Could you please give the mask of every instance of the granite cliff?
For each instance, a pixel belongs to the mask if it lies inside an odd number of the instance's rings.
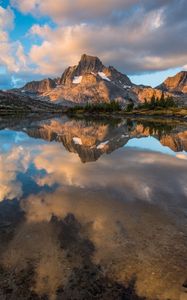
[[[178,73],[175,76],[169,77],[159,86],[158,85],[158,89],[161,89],[162,91],[166,91],[178,94],[179,93],[187,94],[187,71],[182,71]]]
[[[82,104],[89,102],[93,103],[104,102],[118,101],[124,106],[130,103],[134,103],[135,106],[140,102],[144,102],[145,98],[149,101],[153,95],[160,98],[163,92],[161,89],[154,89],[150,87],[133,84],[127,75],[123,74],[113,67],[111,66],[105,67],[98,57],[83,54],[78,64],[77,65],[68,67],[58,79],[46,79],[39,81],[35,81],[28,83],[17,91],[25,94],[36,97],[41,100],[46,100],[61,103],[65,103],[69,105]]]

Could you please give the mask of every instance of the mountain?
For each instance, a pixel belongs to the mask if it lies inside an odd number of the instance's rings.
[[[82,104],[89,102],[93,103],[104,102],[109,102],[113,100],[120,102],[124,106],[132,102],[136,105],[140,102],[144,102],[145,98],[149,101],[153,95],[160,98],[163,92],[159,89],[153,89],[153,88],[140,85],[140,86],[133,84],[127,75],[123,74],[113,67],[112,66],[106,67],[98,57],[89,55],[83,54],[80,59],[79,63],[77,65],[68,67],[58,79],[50,79],[50,78],[39,81],[35,81],[28,83],[23,87],[17,91],[38,99],[61,103],[66,103],[67,105]]]
[[[98,57],[83,54],[77,66],[70,67],[66,69],[62,75],[60,82],[62,84],[72,84],[81,83],[82,79],[80,76],[84,77],[85,75],[89,74],[94,76],[98,75],[101,79],[109,82],[111,81],[117,85],[124,87],[124,85],[128,86],[132,86],[132,84],[129,78],[125,75],[119,72],[113,67],[109,66],[110,67],[105,67]]]
[[[69,103],[82,103],[91,102],[95,103],[100,102],[109,102],[113,100],[119,101],[123,103],[128,103],[128,101],[136,101],[136,98],[130,89],[132,86],[130,79],[125,75],[116,70],[113,66],[105,67],[98,57],[83,54],[78,64],[79,65],[69,67],[64,71],[57,84],[53,81],[48,79],[48,84],[46,84],[46,80],[27,84],[21,89],[22,92],[33,93],[33,91],[42,99],[53,101],[69,101]]]
[[[57,85],[56,81],[52,79],[48,78],[40,81],[33,81],[28,83],[23,87],[22,92],[27,92],[32,94],[43,93],[47,91],[49,91],[55,88]]]
[[[17,93],[13,92],[5,92],[0,90],[0,113],[1,115],[5,114],[20,113],[31,113],[36,112],[34,113],[43,112],[61,112],[66,109],[65,108],[58,104],[59,105],[45,101],[41,101],[37,99],[32,98],[27,95]]]
[[[182,71],[178,73],[175,76],[169,77],[160,85],[157,88],[163,91],[166,91],[174,93],[180,93],[187,94],[187,71]]]

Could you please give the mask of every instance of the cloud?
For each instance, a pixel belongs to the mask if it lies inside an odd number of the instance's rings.
[[[58,23],[76,23],[88,21],[104,21],[107,19],[117,19],[124,10],[129,9],[139,2],[138,0],[111,0],[103,1],[97,0],[93,2],[86,0],[78,0],[72,1],[64,0],[62,4],[62,0],[50,1],[52,0],[45,0],[45,2],[41,0],[29,0],[31,1],[23,0],[11,0],[11,4],[18,9],[23,13],[30,13],[36,16],[49,16],[53,20]]]
[[[47,25],[41,26],[35,24],[30,30],[30,35],[35,35],[40,37],[41,41],[39,45],[32,45],[30,52],[30,58],[36,66],[36,72],[40,72],[44,74],[61,74],[65,67],[77,63],[82,53],[86,53],[99,56],[106,65],[111,64],[128,74],[156,71],[183,66],[187,61],[187,42],[183,35],[187,28],[187,24],[186,19],[182,13],[186,6],[185,1],[171,1],[159,1],[158,5],[152,6],[146,5],[145,1],[143,6],[137,6],[133,11],[129,7],[122,11],[122,15],[117,14],[119,22],[114,22],[105,18],[102,24],[95,19],[86,23],[81,20],[76,23],[72,23],[64,25],[58,25],[54,30]],[[171,18],[170,13],[174,13],[175,7],[178,15],[175,20],[175,27],[171,22]],[[119,6],[117,2],[116,8]]]
[[[32,45],[25,54],[23,46],[19,40],[15,42],[10,41],[7,30],[11,30],[13,22],[13,14],[11,8],[1,9],[3,13],[9,16],[3,27],[7,29],[0,30],[1,44],[0,57],[0,64],[6,67],[9,72],[14,73],[21,83],[28,74],[33,74],[33,79],[43,76],[59,76],[68,65],[76,65],[82,53],[86,53],[99,56],[106,65],[113,65],[123,72],[130,75],[159,71],[174,68],[181,68],[187,64],[187,41],[184,37],[184,33],[187,29],[187,22],[186,18],[187,4],[186,0],[159,0],[155,1],[123,0],[94,1],[93,3],[87,0],[79,0],[73,1],[65,0],[47,1],[35,0],[11,0],[10,2],[12,9],[16,9],[25,14],[31,14],[36,18],[36,22],[29,30],[29,36],[37,36],[36,40],[32,39]],[[46,24],[38,25],[37,20],[39,17],[48,17],[50,21]],[[23,50],[17,51],[18,48]]]
[[[13,12],[10,8],[9,6],[7,9],[4,9],[1,5],[0,7],[0,30],[3,30],[12,29],[14,25],[14,16]]]
[[[24,52],[23,46],[20,41],[11,41],[10,37],[9,36],[9,31],[13,29],[14,27],[14,14],[11,8],[10,7],[4,8],[0,6],[0,67],[2,67],[6,69],[7,70],[2,73],[4,73],[6,78],[8,75],[10,79],[11,75],[12,74],[27,71],[28,67],[26,62],[27,60],[26,56]]]
[[[12,50],[12,46],[9,40],[8,31],[9,30],[13,28],[14,24],[14,16],[13,12],[8,6],[7,10],[0,6],[0,66],[7,67],[8,70],[17,71],[17,69],[15,61]]]
[[[187,153],[178,153],[177,152],[176,157],[183,160],[187,160]]]

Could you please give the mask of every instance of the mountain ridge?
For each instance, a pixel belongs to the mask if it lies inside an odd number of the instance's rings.
[[[77,65],[67,67],[60,77],[54,79],[48,78],[38,81],[33,81],[26,84],[21,88],[16,90],[16,92],[25,94],[40,100],[47,100],[47,101],[69,105],[91,103],[108,102],[115,101],[120,102],[122,106],[126,107],[129,103],[133,103],[136,107],[139,103],[143,103],[145,100],[150,101],[153,95],[154,96],[159,99],[164,93],[164,96],[174,96],[177,101],[182,104],[187,97],[187,72],[184,71],[180,72],[173,77],[169,77],[160,85],[154,88],[147,86],[133,84],[128,76],[120,72],[112,66],[105,66],[98,57],[85,54],[83,54],[80,59]],[[173,84],[175,88],[171,88]]]
[[[177,93],[187,93],[187,71],[181,71],[179,72],[173,76],[168,77],[162,84],[157,87],[158,88],[164,91],[167,91]]]

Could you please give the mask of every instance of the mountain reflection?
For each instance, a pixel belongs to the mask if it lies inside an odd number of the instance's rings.
[[[17,122],[17,124],[9,123],[5,125],[12,129],[22,131],[26,133],[31,137],[38,138],[48,141],[55,141],[63,144],[66,150],[78,154],[82,162],[88,162],[95,161],[104,153],[108,154],[121,147],[127,144],[130,139],[152,136],[160,141],[161,145],[169,147],[172,151],[177,152],[187,151],[187,131],[185,125],[168,123],[163,121],[162,122],[148,121],[143,120],[139,121],[132,121],[128,119],[123,120],[115,119],[111,121],[103,120],[87,121],[83,119],[81,120],[74,120],[66,117],[57,118],[42,120],[37,120],[33,122],[25,121]],[[0,127],[3,128],[3,121]]]
[[[1,124],[1,128],[10,128],[0,132],[1,145],[0,152],[0,273],[0,299],[75,299],[138,300],[142,299],[183,300],[186,295],[184,286],[187,279],[185,267],[187,260],[187,185],[187,164],[186,160],[187,130],[184,125],[161,122],[156,125],[151,122],[123,120],[117,120],[113,122],[101,121],[71,120],[65,117],[48,120],[36,120],[29,125],[27,121]],[[139,140],[151,135],[160,145],[160,152],[153,149],[140,149],[135,142],[135,147],[128,147],[129,141]],[[161,152],[165,145],[169,147],[172,155]],[[176,156],[173,151],[179,151]],[[94,163],[82,164],[89,161]]]

